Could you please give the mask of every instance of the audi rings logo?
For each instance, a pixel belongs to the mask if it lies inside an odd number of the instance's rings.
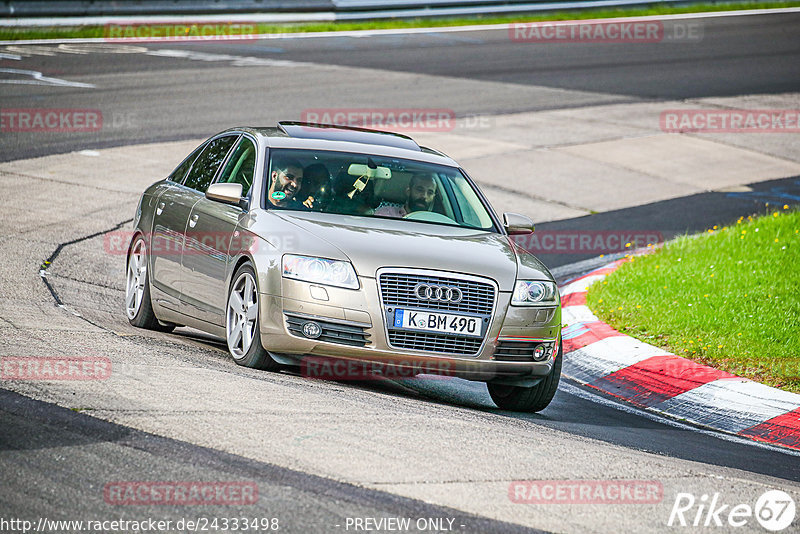
[[[415,296],[420,300],[438,301],[443,302],[457,303],[461,301],[463,297],[462,291],[458,287],[424,284],[417,284],[413,291]]]

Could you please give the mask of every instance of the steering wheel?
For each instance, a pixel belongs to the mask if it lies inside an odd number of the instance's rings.
[[[415,211],[407,214],[402,218],[405,219],[420,221],[453,224],[457,222],[451,218],[436,212],[424,211]]]

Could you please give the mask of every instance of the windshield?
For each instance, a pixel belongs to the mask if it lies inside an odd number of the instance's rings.
[[[266,204],[268,208],[308,211],[427,222],[490,230],[496,230],[492,219],[477,193],[463,174],[455,168],[415,161],[362,154],[311,150],[275,149],[270,151],[270,160],[267,170]]]

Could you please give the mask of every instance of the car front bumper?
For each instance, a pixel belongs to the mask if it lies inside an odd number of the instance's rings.
[[[361,289],[355,290],[324,286],[327,300],[320,299],[321,290],[311,288],[316,284],[286,279],[282,280],[282,295],[260,294],[261,341],[264,348],[274,354],[297,362],[305,369],[304,364],[323,357],[374,364],[370,366],[350,366],[349,369],[373,369],[380,373],[384,368],[395,367],[425,373],[454,376],[478,381],[519,380],[535,380],[550,374],[560,341],[561,310],[559,305],[543,308],[510,306],[511,293],[498,291],[493,311],[479,350],[470,355],[397,348],[389,342],[385,310],[381,300],[377,279],[360,276]],[[503,348],[531,346],[541,342],[550,344],[553,348],[542,361],[509,361]],[[309,320],[322,326],[323,334],[314,340],[303,335],[301,325]]]

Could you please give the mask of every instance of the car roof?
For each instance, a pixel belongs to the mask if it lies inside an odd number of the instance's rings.
[[[455,167],[459,167],[456,162],[441,152],[419,145],[410,137],[398,133],[344,126],[281,121],[277,127],[245,127],[233,128],[227,131],[246,132],[263,139],[267,146],[274,148],[309,149],[359,153],[421,161]]]

